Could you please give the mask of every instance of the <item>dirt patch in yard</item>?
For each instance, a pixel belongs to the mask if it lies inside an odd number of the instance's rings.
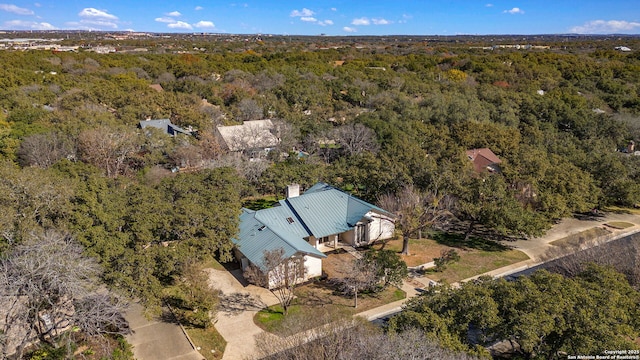
[[[344,277],[345,272],[352,264],[356,260],[354,256],[346,252],[345,250],[340,249],[326,254],[329,256],[323,260],[323,270],[326,274],[328,278],[340,278]]]

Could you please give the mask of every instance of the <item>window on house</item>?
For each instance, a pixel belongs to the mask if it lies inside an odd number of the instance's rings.
[[[286,219],[289,224],[292,224],[294,221],[292,217],[287,217],[287,219]]]

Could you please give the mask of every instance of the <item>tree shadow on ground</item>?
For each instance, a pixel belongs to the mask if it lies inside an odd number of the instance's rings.
[[[577,213],[573,214],[573,217],[579,220],[584,221],[596,221],[601,220],[605,217],[605,213],[601,211],[594,210],[592,211],[581,213]]]
[[[309,284],[305,286],[306,290],[302,295],[298,297],[296,301],[298,304],[302,304],[310,306],[318,306],[322,307],[325,305],[333,304],[334,302],[331,296],[335,291],[335,287],[327,280],[317,281]]]
[[[473,249],[492,252],[498,252],[510,250],[510,247],[502,244],[495,240],[473,236],[469,237],[466,241],[464,234],[460,234],[451,232],[439,232],[432,234],[432,237],[437,243],[451,247],[462,249],[464,250]]]
[[[220,297],[219,310],[225,312],[232,314],[236,314],[240,313],[244,311],[258,311],[265,308],[266,304],[262,300],[257,297],[253,296],[248,293],[242,293],[236,292],[228,295],[222,294]]]
[[[158,317],[158,320],[165,323],[179,324],[178,318],[175,315],[172,311],[166,308],[163,308],[161,313]]]

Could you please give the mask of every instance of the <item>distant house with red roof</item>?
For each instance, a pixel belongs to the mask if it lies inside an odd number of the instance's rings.
[[[492,173],[501,171],[499,164],[502,162],[489,148],[482,148],[476,149],[467,150],[466,153],[468,157],[473,163],[475,171],[479,173],[485,171]]]

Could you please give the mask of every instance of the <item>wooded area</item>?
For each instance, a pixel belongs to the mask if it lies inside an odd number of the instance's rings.
[[[161,303],[163,287],[174,284],[193,260],[215,259],[229,261],[242,200],[272,194],[282,197],[285,186],[295,182],[306,188],[321,180],[373,203],[409,188],[430,198],[429,209],[439,209],[446,198],[448,216],[470,232],[480,227],[497,235],[523,237],[541,234],[558,218],[611,205],[630,206],[640,204],[640,156],[634,155],[634,142],[640,140],[640,51],[622,52],[613,49],[619,42],[596,37],[549,44],[551,49],[482,49],[487,39],[433,42],[398,39],[340,39],[303,37],[232,41],[185,38],[179,40],[137,40],[135,46],[150,48],[151,52],[98,54],[93,52],[0,51],[0,190],[0,253],[4,258],[33,235],[55,230],[76,239],[103,268],[101,279],[110,287],[155,307]],[[279,145],[261,159],[229,152],[216,134],[216,126],[273,118]],[[502,160],[499,173],[477,172],[464,151],[488,147]],[[195,136],[180,134],[172,137],[156,129],[138,129],[140,120],[167,119],[183,129],[195,129]],[[425,225],[407,222],[407,238]],[[430,220],[442,213],[432,210]]]

